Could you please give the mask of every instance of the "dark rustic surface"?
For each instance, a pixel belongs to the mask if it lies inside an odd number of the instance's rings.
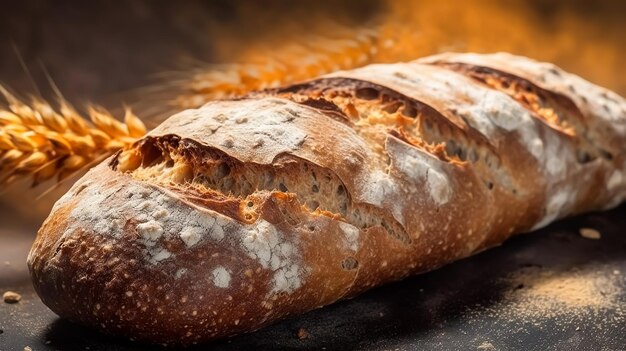
[[[561,221],[541,231],[517,237],[498,247],[452,264],[433,272],[375,289],[352,300],[341,302],[279,323],[256,332],[209,344],[197,346],[194,350],[299,350],[304,349],[417,350],[624,350],[626,346],[626,320],[624,315],[626,303],[626,204],[607,213],[591,214]],[[0,262],[1,290],[10,289],[23,294],[23,300],[16,304],[0,303],[0,350],[21,350],[28,345],[34,350],[104,350],[108,351],[151,350],[156,348],[109,337],[73,324],[57,317],[43,305],[33,291],[25,269],[24,258],[30,243],[24,235],[22,240],[13,233],[1,232],[0,237],[0,258],[10,264]],[[597,313],[582,315],[576,310],[567,311],[567,307],[556,316],[542,316],[543,310],[532,311],[536,306],[530,304],[528,313],[516,318],[517,311],[505,303],[505,293],[516,288],[503,283],[503,279],[528,267],[548,272],[564,272],[591,268],[599,275],[609,276],[618,287],[613,306]],[[582,227],[596,228],[603,235],[599,241],[582,238],[577,231]],[[310,336],[302,340],[297,337],[299,328],[304,328]]]

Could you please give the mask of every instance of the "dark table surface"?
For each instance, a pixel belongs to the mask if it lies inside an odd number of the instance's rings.
[[[438,270],[375,289],[349,301],[345,301],[287,320],[253,333],[199,346],[193,350],[281,349],[286,350],[317,349],[410,350],[626,350],[626,204],[612,211],[581,216],[561,221],[541,231],[516,237],[501,246],[444,267]],[[12,290],[22,294],[23,300],[16,304],[0,303],[0,350],[22,350],[26,345],[35,350],[154,350],[155,347],[112,338],[60,319],[43,305],[31,287],[24,261],[31,240],[29,235],[0,232],[0,290]],[[554,279],[564,283],[556,290],[528,284],[528,276],[548,278],[548,286],[554,288]],[[602,234],[598,241],[580,236],[579,228],[594,228]],[[537,302],[536,298],[557,299],[561,304]],[[301,327],[308,335],[304,340],[297,336]],[[589,290],[589,279],[602,283]],[[531,297],[525,300],[511,299],[515,295]]]

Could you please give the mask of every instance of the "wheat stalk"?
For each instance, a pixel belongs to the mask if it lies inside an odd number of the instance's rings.
[[[338,38],[331,38],[320,36],[300,37],[297,43],[292,42],[268,50],[254,51],[243,54],[240,64],[206,65],[191,72],[185,72],[177,84],[170,81],[165,84],[164,89],[174,89],[176,95],[172,105],[184,108],[196,108],[211,100],[242,96],[249,92],[307,80],[328,73],[344,69],[350,69],[371,63],[378,50],[378,38],[375,32],[365,29],[356,30],[339,28],[334,33],[340,32]]]
[[[124,123],[119,121],[103,108],[95,106],[88,106],[89,121],[64,99],[60,99],[57,110],[41,98],[32,97],[30,104],[23,103],[0,84],[0,92],[6,100],[7,108],[0,110],[0,187],[4,187],[15,180],[32,177],[33,187],[56,176],[59,182],[96,161],[103,158],[122,148],[129,146],[147,132],[143,123],[129,108],[125,109]]]

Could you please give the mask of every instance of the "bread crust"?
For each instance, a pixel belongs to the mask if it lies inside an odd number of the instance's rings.
[[[171,117],[131,148],[92,169],[58,202],[40,230],[28,260],[34,285],[43,302],[59,315],[112,334],[156,343],[185,345],[258,329],[279,319],[314,309],[385,283],[430,270],[498,244],[514,234],[535,229],[566,215],[616,206],[626,197],[626,104],[621,97],[558,70],[561,79],[574,81],[577,93],[559,86],[557,78],[546,78],[542,64],[513,56],[448,54],[408,63],[370,66],[352,71],[338,72],[304,84],[258,93],[243,99],[212,102],[199,109],[184,111]],[[590,141],[547,121],[504,92],[485,85],[451,63],[476,65],[515,75],[567,100],[558,118],[580,119],[592,132]],[[583,144],[592,151],[603,150],[594,159],[576,159]],[[582,99],[608,96],[607,109]],[[383,112],[382,103],[404,105],[400,111]],[[358,97],[358,89],[368,89],[374,98]],[[133,156],[140,161],[127,167]]]

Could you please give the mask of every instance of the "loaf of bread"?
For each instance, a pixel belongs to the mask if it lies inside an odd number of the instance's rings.
[[[61,316],[108,333],[154,343],[185,345],[258,329],[275,321],[357,295],[370,288],[432,269],[502,243],[513,234],[531,231],[564,216],[617,206],[626,196],[626,100],[552,65],[502,53],[498,54],[442,54],[407,63],[373,65],[349,71],[341,71],[300,84],[254,93],[240,99],[217,101],[172,116],[140,141],[89,171],[56,205],[43,225],[28,258],[33,283],[44,303]]]

